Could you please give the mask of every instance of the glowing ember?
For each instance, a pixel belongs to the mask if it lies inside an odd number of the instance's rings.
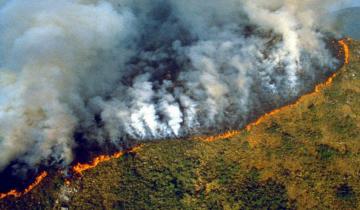
[[[114,159],[119,158],[128,152],[136,152],[143,145],[138,145],[130,150],[117,152],[112,155],[101,155],[95,158],[89,163],[79,163],[75,165],[72,169],[74,172],[81,175],[85,171],[92,168],[96,167],[100,163]],[[264,115],[255,121],[246,126],[245,130],[250,131],[254,127],[262,122],[269,117],[281,111],[295,106],[305,99],[305,97],[315,94],[331,84],[333,80],[337,75],[335,72],[333,75],[328,78],[325,82],[316,86],[313,92],[303,96],[298,100],[294,103],[272,111]],[[48,174],[45,170],[36,178],[34,182],[26,188],[23,192],[19,192],[15,190],[12,190],[7,193],[0,194],[0,199],[10,196],[19,197],[28,193],[42,181]],[[227,139],[240,134],[242,132],[239,130],[232,130],[221,134],[212,136],[206,136],[198,137],[194,138],[205,142],[211,142],[219,140]],[[337,42],[342,46],[344,55],[344,63],[347,64],[349,63],[350,54],[349,47],[344,39]],[[70,181],[66,179],[65,184],[69,186]]]
[[[35,181],[26,188],[23,192],[19,192],[15,190],[12,190],[7,193],[0,193],[0,199],[2,199],[8,196],[21,197],[23,195],[27,194],[29,192],[39,184],[48,174],[46,171],[45,171],[40,174],[40,175],[36,177]]]

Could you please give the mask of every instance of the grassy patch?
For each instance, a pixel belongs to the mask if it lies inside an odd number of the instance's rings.
[[[339,153],[337,150],[329,146],[324,144],[319,144],[321,145],[318,145],[316,149],[318,156],[321,160],[329,160],[331,159]]]

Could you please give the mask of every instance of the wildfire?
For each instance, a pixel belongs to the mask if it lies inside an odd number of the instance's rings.
[[[20,197],[28,193],[29,192],[38,185],[40,184],[40,182],[49,174],[45,171],[40,174],[40,175],[36,177],[35,181],[31,184],[22,192],[18,192],[18,191],[14,189],[6,193],[0,193],[0,199],[2,199],[9,196]]]
[[[244,130],[250,131],[254,127],[258,125],[266,119],[271,116],[283,110],[288,109],[295,106],[305,99],[305,97],[315,94],[331,84],[333,80],[337,75],[335,72],[333,75],[328,78],[325,82],[316,86],[313,92],[303,96],[298,100],[292,104],[288,105],[265,114],[255,121],[246,126]],[[117,152],[111,155],[101,155],[94,158],[91,162],[87,163],[77,163],[72,169],[76,174],[82,175],[82,172],[95,167],[99,164],[106,161],[113,159],[119,158],[128,152],[135,152],[140,149],[142,145],[138,145],[130,150]],[[10,196],[19,197],[28,193],[40,183],[48,174],[45,170],[37,177],[33,183],[26,188],[23,192],[19,192],[15,190],[12,190],[7,193],[0,193],[0,199]],[[212,136],[202,136],[194,138],[205,142],[211,142],[225,139],[233,137],[240,134],[242,132],[239,130],[231,130],[224,133]],[[342,46],[343,50],[344,58],[344,63],[347,64],[349,63],[350,54],[349,47],[345,41],[346,40],[339,40],[338,43]],[[66,179],[65,184],[69,186],[70,181]]]
[[[221,140],[233,137],[234,136],[239,135],[241,132],[238,130],[232,130],[228,131],[224,133],[212,136],[204,136],[196,137],[195,139],[206,142],[211,142],[219,140]]]
[[[331,84],[336,76],[337,76],[337,73],[334,73],[324,82],[318,85],[316,85],[314,91],[301,97],[296,101],[292,104],[287,105],[278,109],[273,110],[270,112],[263,115],[255,121],[249,124],[245,127],[245,130],[248,131],[252,130],[252,128],[258,125],[271,116],[272,116],[286,109],[289,109],[297,105],[302,102],[305,98],[315,94],[319,92],[323,89]],[[233,137],[240,134],[242,132],[239,130],[232,130],[226,132],[222,134],[211,136],[204,136],[198,137],[195,139],[200,140],[206,142],[211,142],[224,139]],[[349,47],[346,42],[345,40],[339,40],[338,43],[342,48],[344,50],[339,52],[339,53],[344,55],[344,64],[348,64],[349,63],[350,53]]]
[[[338,42],[343,48],[344,58],[344,62],[345,64],[349,64],[350,52],[349,47],[345,41],[346,40],[339,40]]]
[[[112,155],[101,155],[97,157],[96,157],[89,163],[79,163],[77,164],[72,168],[75,173],[82,174],[83,171],[96,167],[99,163],[106,161],[108,161],[112,159],[121,157],[123,154],[123,152],[118,152]]]
[[[130,152],[134,152],[138,150],[141,146],[142,145],[139,145],[135,147],[128,151],[123,151],[117,152],[111,155],[101,155],[97,157],[96,157],[89,163],[77,163],[72,169],[74,172],[80,175],[82,175],[82,172],[95,167],[99,164],[103,162],[108,161],[112,159],[116,159],[121,157],[122,156],[126,153]]]

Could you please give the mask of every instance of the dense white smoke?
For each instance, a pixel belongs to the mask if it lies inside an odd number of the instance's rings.
[[[2,3],[0,9],[0,170],[14,160],[33,166],[40,164],[67,164],[72,161],[74,148],[87,145],[79,145],[74,133],[81,133],[85,140],[82,144],[112,145],[122,147],[126,142],[184,136],[200,132],[242,127],[251,120],[270,109],[287,103],[306,91],[336,67],[336,61],[325,47],[325,29],[316,24],[319,17],[333,1],[315,0],[310,1],[280,0],[198,0],[194,1],[176,0],[113,0],[109,1],[83,0],[7,0]]]

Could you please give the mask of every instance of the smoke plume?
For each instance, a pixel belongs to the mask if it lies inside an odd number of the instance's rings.
[[[312,88],[314,84],[332,72],[338,63],[326,46],[326,41],[331,34],[329,27],[321,26],[318,20],[335,1],[313,0],[298,1],[294,0],[198,0],[194,1],[176,0],[102,0],[5,0],[0,7],[0,171],[14,161],[35,169],[39,164],[65,166],[73,161],[75,149],[89,145],[110,146],[122,148],[134,142],[179,137],[234,128],[240,128],[264,112],[289,102]],[[83,140],[79,141],[75,134],[81,134]]]

